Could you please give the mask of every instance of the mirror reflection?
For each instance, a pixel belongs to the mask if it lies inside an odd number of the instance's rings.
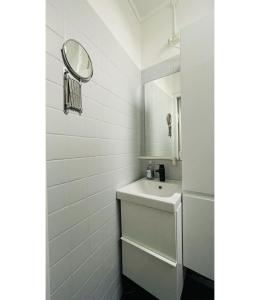
[[[178,72],[162,78],[146,83],[144,88],[145,98],[145,156],[167,158],[181,160],[181,100],[180,77],[180,72]]]

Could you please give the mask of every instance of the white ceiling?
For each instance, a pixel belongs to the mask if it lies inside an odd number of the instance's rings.
[[[129,0],[129,2],[136,16],[140,22],[147,18],[163,6],[170,3],[170,0]]]

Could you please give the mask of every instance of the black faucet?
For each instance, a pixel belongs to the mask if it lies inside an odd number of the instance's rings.
[[[159,179],[162,183],[163,182],[165,181],[165,168],[163,164],[160,164],[159,167],[159,169],[155,171],[159,173]]]

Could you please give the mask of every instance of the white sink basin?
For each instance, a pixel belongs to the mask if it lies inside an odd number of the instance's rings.
[[[117,191],[117,198],[124,201],[130,201],[138,204],[147,206],[171,212],[174,212],[180,203],[181,201],[181,181],[171,181],[161,182],[157,180],[150,180],[143,178],[124,187],[118,190]]]

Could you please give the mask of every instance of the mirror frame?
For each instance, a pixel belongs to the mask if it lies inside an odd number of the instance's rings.
[[[61,50],[64,63],[68,70],[75,78],[81,82],[87,82],[92,78],[93,74],[93,66],[92,61],[90,57],[90,56],[87,51],[83,46],[83,45],[74,39],[69,39],[64,42]],[[90,76],[88,77],[83,77],[78,74],[73,68],[69,62],[67,58],[66,51],[66,44],[70,41],[72,41],[80,45],[87,55],[89,59],[91,66],[91,71],[92,71]]]

